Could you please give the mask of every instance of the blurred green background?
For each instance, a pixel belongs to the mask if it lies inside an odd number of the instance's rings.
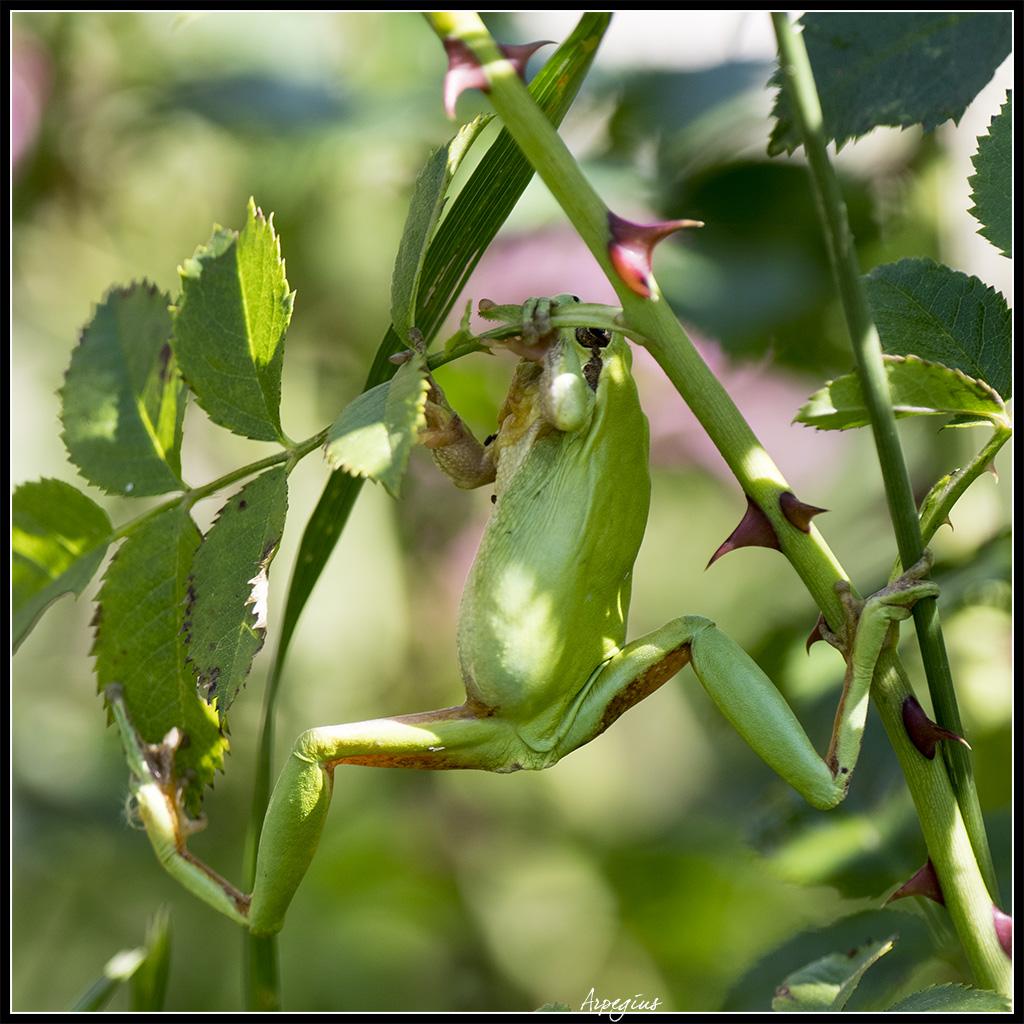
[[[899,930],[902,940],[886,961],[894,985],[956,978],[956,960],[922,959],[931,942],[952,951],[941,915],[913,906],[874,910],[925,858],[913,812],[878,722],[873,719],[849,801],[826,817],[805,806],[738,741],[688,672],[549,773],[507,775],[341,770],[326,835],[280,940],[284,999],[289,1010],[527,1010],[556,999],[578,1009],[586,997],[660,999],[660,1009],[765,1009],[783,974],[818,955]],[[59,438],[57,389],[79,331],[109,286],[146,278],[177,294],[177,267],[219,225],[241,227],[249,195],[275,220],[296,302],[285,362],[283,421],[292,438],[322,430],[356,394],[387,325],[391,269],[414,180],[429,152],[454,132],[440,105],[443,51],[418,14],[17,14],[13,15],[12,450],[15,482],[50,475],[77,482]],[[823,379],[849,370],[800,161],[766,161],[771,46],[766,16],[634,13],[618,16],[563,133],[610,205],[626,217],[697,216],[708,226],[660,249],[655,267],[663,288],[801,498],[833,510],[817,521],[862,592],[882,584],[894,551],[868,435],[833,437],[790,425],[794,412]],[[155,907],[170,907],[174,940],[168,1009],[218,1011],[240,1007],[242,933],[177,888],[124,818],[125,768],[90,675],[90,597],[54,605],[16,655],[13,682],[13,1008],[27,1012],[64,1009],[119,949],[138,944]],[[279,764],[297,733],[313,725],[419,711],[461,702],[454,642],[457,599],[489,507],[487,494],[458,494],[418,457],[399,503],[368,486],[292,645],[278,727]],[[842,670],[834,653],[801,649],[817,613],[778,553],[749,549],[703,569],[743,513],[744,499],[657,368],[638,352],[636,372],[651,423],[655,504],[635,575],[631,636],[684,612],[711,615],[785,687],[813,739],[825,748]],[[1009,457],[1000,456],[1000,479],[979,482],[936,542],[949,646],[1000,869],[1008,870],[1009,734]],[[958,131],[881,133],[841,153],[840,168],[864,263],[927,254],[1008,290],[1008,271],[973,239],[963,161],[1003,96],[981,96]],[[594,302],[615,300],[543,188],[533,185],[476,272],[464,299],[508,302],[571,290]],[[191,847],[231,879],[240,877],[254,741],[270,639],[231,715],[232,757],[206,802],[212,825]],[[193,405],[185,422],[185,477],[198,484],[261,456],[266,449],[211,427]],[[450,399],[488,432],[511,367],[479,357],[444,372]],[[914,422],[903,428],[919,491],[960,462],[980,437]],[[272,607],[280,608],[299,535],[326,479],[316,456],[292,473],[289,525],[272,580]],[[500,39],[562,38],[569,28],[564,12],[488,18]],[[459,99],[460,122],[487,108],[473,92]],[[138,513],[138,502],[108,502],[116,523]],[[830,937],[807,933],[840,917],[851,917]],[[219,507],[211,501],[196,509],[204,528]]]

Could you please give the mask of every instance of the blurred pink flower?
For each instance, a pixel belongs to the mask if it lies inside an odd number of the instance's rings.
[[[51,81],[49,54],[39,41],[31,36],[21,34],[12,41],[11,62],[11,164],[13,173],[31,150],[37,138],[44,108],[49,94]]]

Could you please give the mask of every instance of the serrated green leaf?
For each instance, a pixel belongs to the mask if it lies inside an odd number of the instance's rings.
[[[961,371],[969,377],[985,382],[1007,400],[1012,392],[1012,318],[1004,297],[980,280],[925,258],[914,258],[875,267],[864,279],[869,302],[884,353],[896,355],[914,355]]]
[[[188,739],[175,752],[176,776],[187,781],[184,801],[190,814],[197,814],[204,787],[212,783],[215,769],[223,769],[223,758],[228,746],[214,710],[198,695],[192,670],[187,666],[182,631],[188,575],[201,535],[185,508],[173,506],[140,523],[109,563],[97,601],[96,632],[93,648],[99,692],[115,681],[121,684],[128,709],[137,730],[146,742],[159,743],[174,726]]]
[[[287,477],[283,467],[271,468],[249,482],[225,504],[195,555],[189,580],[187,609],[184,623],[188,660],[197,674],[198,687],[211,703],[215,700],[222,721],[249,674],[253,659],[264,643],[267,621],[268,569],[281,540],[287,508]]]
[[[186,392],[171,347],[172,322],[169,296],[146,282],[110,292],[84,330],[61,387],[63,438],[71,460],[89,482],[111,494],[153,495],[181,489],[180,450]]]
[[[772,1002],[772,1009],[777,1012],[832,1012],[842,1010],[855,990],[864,972],[892,947],[896,937],[892,937],[882,942],[870,942],[860,949],[847,952],[830,954],[809,964],[785,978]]]
[[[387,395],[385,418],[392,457],[389,470],[380,477],[380,481],[392,496],[398,497],[400,485],[408,464],[410,453],[417,440],[419,429],[425,424],[424,407],[428,386],[424,375],[425,363],[421,354],[417,352],[399,370],[391,380]]]
[[[414,351],[391,380],[363,393],[345,409],[329,430],[325,450],[328,462],[332,469],[343,469],[347,473],[381,482],[393,497],[397,497],[412,447],[425,420],[423,409],[428,386],[425,377],[425,360],[421,353]]]
[[[947,984],[940,986],[934,986],[920,992],[912,994],[889,1007],[887,1012],[908,1013],[947,1012],[1008,1012],[1011,1008],[1010,1000],[994,991],[973,989],[962,985]]]
[[[386,381],[360,395],[345,407],[338,418],[329,429],[325,446],[325,454],[331,470],[341,470],[357,477],[373,479],[390,463],[391,453],[385,420],[387,395],[391,381]]]
[[[920,123],[927,132],[950,118],[956,123],[1011,50],[1012,17],[1009,12],[940,11],[936,12],[836,12],[807,13],[799,20],[821,103],[826,141],[835,141],[838,148],[880,126],[907,127]],[[793,152],[802,143],[788,99],[780,89],[772,114],[778,119],[770,139],[768,153]],[[778,71],[769,84],[778,87],[781,83]]]
[[[175,349],[182,372],[200,404],[214,422],[251,439],[286,442],[280,424],[281,377],[285,334],[291,317],[294,293],[289,290],[279,244],[272,225],[250,199],[246,226],[239,235],[219,228],[209,242],[180,268],[184,290],[174,317]]]
[[[972,187],[971,198],[975,205],[969,210],[982,225],[978,232],[999,249],[1005,257],[1012,258],[1012,97],[1008,91],[1007,99],[1000,112],[991,121],[988,134],[978,138],[978,150],[972,160],[976,173],[967,180]]]
[[[947,414],[987,419],[1004,424],[1007,417],[1006,407],[996,392],[983,382],[971,379],[959,371],[914,357],[884,356],[885,368],[896,417],[933,414]],[[852,373],[829,383],[813,395],[809,401],[798,413],[794,420],[821,429],[846,429],[868,425],[870,421],[858,375]]]
[[[113,527],[106,512],[76,488],[59,480],[45,479],[19,486],[12,497],[12,641],[16,650],[49,604],[65,593],[81,594],[99,567],[112,537]]]
[[[485,115],[465,126],[447,143],[432,154],[418,177],[395,263],[392,282],[391,317],[396,335],[401,339],[408,339],[411,329],[416,326],[415,317],[424,258],[447,199],[447,191],[462,159],[493,115]]]

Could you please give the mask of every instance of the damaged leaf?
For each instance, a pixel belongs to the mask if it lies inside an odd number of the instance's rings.
[[[245,682],[256,654],[264,644],[267,616],[267,572],[281,539],[287,507],[287,483],[284,469],[277,466],[256,477],[230,498],[196,552],[188,587],[188,605],[184,622],[188,660],[196,674],[199,688],[209,702],[215,702],[221,721]]]

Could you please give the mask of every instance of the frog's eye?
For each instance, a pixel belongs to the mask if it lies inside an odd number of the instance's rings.
[[[583,347],[589,349],[591,354],[590,358],[583,368],[582,373],[585,380],[592,390],[596,392],[603,364],[601,350],[609,344],[611,339],[611,334],[608,330],[584,327],[576,328],[576,341]]]
[[[611,337],[611,332],[607,330],[587,327],[580,327],[576,329],[576,339],[579,344],[584,347],[593,350],[605,348],[610,343]]]

